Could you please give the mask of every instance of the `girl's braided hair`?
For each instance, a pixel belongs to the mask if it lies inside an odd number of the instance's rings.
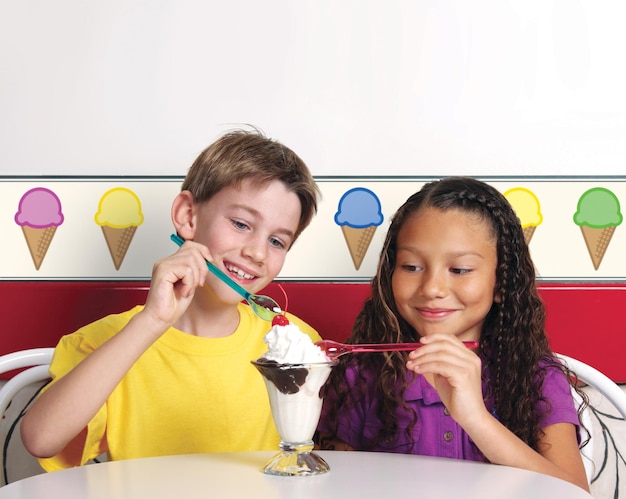
[[[491,226],[497,249],[496,284],[493,294],[501,299],[494,302],[485,320],[480,340],[480,349],[485,380],[490,391],[484,397],[493,397],[496,413],[503,424],[536,451],[542,434],[537,407],[542,400],[541,387],[547,366],[558,366],[569,378],[570,373],[553,356],[545,332],[545,309],[536,287],[535,270],[523,233],[520,221],[504,196],[490,185],[470,177],[451,177],[428,183],[404,203],[393,216],[381,253],[377,272],[371,283],[371,297],[367,299],[354,324],[348,343],[403,342],[418,341],[420,335],[400,315],[396,307],[391,284],[396,261],[396,247],[398,235],[406,220],[422,208],[428,207],[444,211],[456,210],[477,216]],[[356,403],[370,387],[360,383],[356,390],[349,391],[344,381],[347,365],[355,364],[363,371],[374,369],[380,372],[374,394],[379,401],[377,417],[382,421],[382,430],[375,443],[395,436],[399,429],[396,416],[398,406],[414,413],[403,401],[403,394],[407,387],[406,353],[393,353],[345,356],[335,368],[329,382],[338,395],[337,405],[331,409],[329,421],[335,421],[339,406]],[[413,414],[411,427],[417,422],[417,415]],[[575,387],[585,402],[587,397]],[[579,415],[585,406],[584,402],[579,409]],[[411,428],[406,428],[407,435],[411,435]]]

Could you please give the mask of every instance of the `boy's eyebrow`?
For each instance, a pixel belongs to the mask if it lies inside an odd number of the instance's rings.
[[[262,213],[258,210],[248,205],[240,204],[233,204],[232,206],[243,210],[248,212],[252,215],[257,218],[263,218]],[[286,228],[278,228],[275,232],[281,234],[283,234],[293,239],[295,235],[294,231],[292,231]]]

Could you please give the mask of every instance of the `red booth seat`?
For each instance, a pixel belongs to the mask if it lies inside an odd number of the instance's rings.
[[[122,311],[144,302],[149,282],[79,281],[0,281],[0,310],[4,319],[0,344],[0,354],[27,348],[54,346],[62,335],[70,333],[85,324],[108,314]],[[553,350],[581,360],[595,367],[617,382],[626,382],[626,363],[623,359],[626,348],[626,327],[624,323],[624,306],[626,302],[626,284],[566,284],[540,283],[539,288],[547,309],[547,331]],[[369,283],[293,282],[280,283],[288,297],[287,309],[312,325],[324,338],[343,340],[348,336],[354,319],[369,291]],[[285,305],[284,295],[277,283],[273,283],[263,292],[276,298],[281,305]]]

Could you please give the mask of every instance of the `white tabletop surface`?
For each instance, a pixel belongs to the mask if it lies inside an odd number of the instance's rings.
[[[547,476],[513,468],[465,461],[397,454],[319,451],[332,469],[324,475],[301,477],[280,477],[265,475],[260,469],[274,453],[268,452],[180,455],[103,463],[34,476],[0,488],[0,499],[101,499],[108,498],[171,499],[220,498],[225,497],[258,499],[267,498],[336,498],[371,497],[462,498],[553,499],[562,497],[567,499],[588,498],[592,497],[579,488],[567,482]]]

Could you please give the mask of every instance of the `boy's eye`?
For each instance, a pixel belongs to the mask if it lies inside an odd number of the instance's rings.
[[[282,249],[286,247],[285,243],[279,239],[275,238],[270,238],[269,242],[273,247],[280,248]]]
[[[240,230],[244,230],[249,229],[249,226],[245,223],[238,220],[232,220],[231,222],[235,228],[239,229]]]

